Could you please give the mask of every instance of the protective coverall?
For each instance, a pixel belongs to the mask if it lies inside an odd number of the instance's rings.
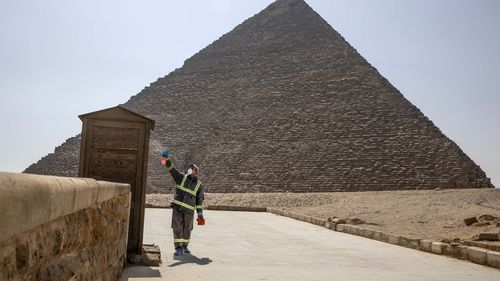
[[[204,196],[204,189],[203,185],[197,176],[193,176],[189,174],[183,174],[176,169],[170,159],[167,157],[166,167],[176,183],[176,187],[174,197],[171,203],[172,211],[172,224],[174,239],[174,245],[177,253],[179,249],[183,248],[185,253],[190,253],[187,249],[190,240],[191,232],[193,228],[194,211],[196,210],[199,217],[202,217]],[[196,168],[199,173],[199,168],[195,165],[191,165],[192,168]]]

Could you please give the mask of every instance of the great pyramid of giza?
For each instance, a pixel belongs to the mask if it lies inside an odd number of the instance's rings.
[[[177,167],[184,168],[192,161],[201,165],[202,179],[210,192],[314,192],[493,187],[488,177],[456,144],[445,136],[419,109],[413,105],[372,66],[338,33],[302,0],[278,0],[256,15],[248,19],[185,61],[182,67],[159,79],[131,98],[123,106],[157,121],[150,144],[148,192],[170,191],[173,185],[159,161],[162,147],[168,148]],[[28,168],[25,172],[70,176],[77,176],[79,151],[79,135],[67,141],[50,154]]]

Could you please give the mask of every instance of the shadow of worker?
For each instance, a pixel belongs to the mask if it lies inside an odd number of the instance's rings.
[[[206,265],[212,262],[213,261],[209,258],[199,258],[194,255],[190,254],[186,255],[176,256],[175,255],[174,260],[178,261],[172,264],[168,266],[170,267],[173,267],[178,266],[184,264],[189,264]]]

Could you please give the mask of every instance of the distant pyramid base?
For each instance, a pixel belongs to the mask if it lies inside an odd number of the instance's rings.
[[[150,145],[149,172],[148,184],[150,192],[171,190],[173,182],[159,163],[162,148],[168,148],[177,167],[184,171],[190,162],[200,163],[203,180],[209,192],[315,192],[455,188],[482,188],[493,187],[486,175],[454,142],[449,139],[396,89],[350,45],[302,0],[278,0],[187,60],[181,68],[158,80],[129,100],[124,106],[157,121]],[[79,151],[79,136],[70,139],[51,154],[28,168],[25,172],[73,176],[77,175]]]

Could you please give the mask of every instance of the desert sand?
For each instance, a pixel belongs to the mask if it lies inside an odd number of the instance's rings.
[[[473,240],[475,235],[486,232],[495,233],[500,233],[500,189],[473,189],[398,191],[357,192],[311,193],[205,193],[205,205],[241,206],[250,207],[276,207],[299,213],[325,219],[332,217],[341,218],[352,224],[361,224],[365,227],[390,233],[416,238],[448,241],[453,240]],[[148,194],[146,198],[147,207],[168,207],[172,195],[164,194]],[[480,221],[467,227],[463,219],[476,216]]]

